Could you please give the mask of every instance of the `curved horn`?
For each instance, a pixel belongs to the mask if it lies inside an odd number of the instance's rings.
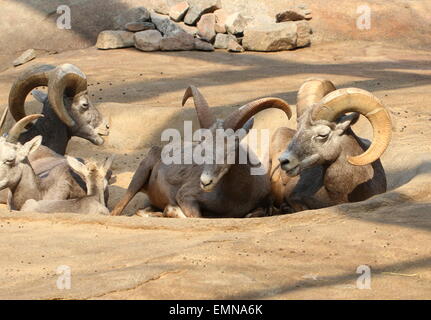
[[[332,82],[328,80],[324,79],[316,78],[309,78],[302,84],[298,92],[297,97],[297,118],[299,118],[307,108],[318,102],[329,93],[336,90],[336,88]]]
[[[210,109],[208,104],[206,100],[198,89],[194,86],[189,86],[186,91],[183,98],[182,103],[183,107],[187,101],[191,97],[193,97],[194,103],[198,118],[201,128],[209,128],[213,125],[216,120]]]
[[[20,120],[26,116],[24,108],[25,101],[28,94],[35,88],[39,86],[47,86],[49,81],[50,73],[56,68],[51,65],[36,65],[25,70],[16,80],[12,86],[9,96],[9,110],[16,122]]]
[[[276,108],[282,110],[287,116],[290,120],[292,114],[290,106],[283,100],[278,98],[264,98],[262,99],[256,100],[245,105],[238,109],[229,116],[224,122],[224,128],[226,129],[230,128],[234,130],[237,130],[243,127],[243,126],[247,121],[249,119],[259,112],[269,108]]]
[[[357,112],[365,116],[370,122],[373,128],[373,141],[370,147],[362,155],[348,157],[348,161],[354,165],[367,165],[379,159],[388,146],[391,139],[392,132],[392,128],[390,116],[388,112],[380,100],[368,91],[356,88],[338,89],[324,97],[320,102],[316,104],[311,115],[313,120],[326,120],[331,122],[336,120],[343,114],[349,112]]]
[[[53,72],[48,83],[48,99],[53,109],[61,120],[63,122],[70,127],[75,125],[74,121],[67,110],[64,104],[64,95],[74,98],[78,94],[87,91],[87,81],[86,76],[82,73],[80,69],[73,65],[69,64],[64,64],[57,67]]]
[[[26,126],[31,122],[39,118],[44,117],[42,114],[33,114],[28,116],[27,116],[18,121],[10,130],[6,139],[7,142],[12,143],[17,143],[21,133],[24,131]]]

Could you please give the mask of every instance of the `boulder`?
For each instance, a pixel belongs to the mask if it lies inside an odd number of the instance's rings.
[[[150,18],[150,13],[146,8],[142,7],[137,7],[139,8],[134,8],[130,9],[115,17],[114,18],[114,29],[119,30],[120,30],[124,29],[126,24],[132,22],[144,22],[149,20]]]
[[[214,51],[214,46],[210,43],[196,38],[194,41],[195,41],[195,50],[204,51]]]
[[[145,51],[155,51],[160,50],[161,43],[162,39],[162,34],[157,30],[145,30],[147,31],[138,32],[134,34],[135,43],[135,47],[140,50]]]
[[[270,15],[262,14],[258,14],[254,16],[253,17],[249,22],[247,25],[247,27],[258,26],[262,25],[273,24],[274,22],[274,18],[269,16]]]
[[[297,39],[297,24],[294,22],[285,22],[281,23],[276,23],[250,27],[246,28],[244,33],[243,46],[246,50],[257,51],[276,51],[292,49],[296,47]]]
[[[195,25],[199,19],[203,14],[215,12],[214,11],[221,8],[221,1],[219,0],[188,0],[190,7],[186,14],[184,18],[184,22],[189,25]]]
[[[101,32],[98,36],[96,46],[99,49],[113,49],[131,47],[134,45],[134,34],[133,32],[118,30],[107,30]]]
[[[303,20],[301,21],[296,21],[295,23],[297,27],[297,36],[296,47],[304,47],[310,45],[311,41],[311,28],[308,22]]]
[[[148,30],[153,30],[155,29],[155,25],[153,23],[149,22],[132,22],[126,24],[125,27],[126,30],[132,32],[138,32]]]
[[[236,37],[230,34],[226,34],[218,33],[215,38],[214,47],[214,48],[221,49],[227,49],[230,38],[236,41]]]
[[[180,30],[184,31],[174,21],[170,20],[169,16],[165,16],[154,12],[151,12],[151,19],[152,23],[154,23],[157,29],[164,35],[169,35]]]
[[[225,26],[228,33],[237,35],[238,34],[242,34],[248,24],[252,19],[250,17],[246,17],[241,14],[241,13],[237,12],[236,13],[229,15],[226,20]]]
[[[216,35],[215,28],[216,18],[215,14],[211,13],[209,13],[202,15],[202,16],[197,24],[198,34],[201,38],[210,42],[212,42],[214,39]]]
[[[228,16],[229,16],[228,12],[224,9],[219,9],[215,11],[214,12],[216,18],[215,29],[216,33],[225,33],[227,32],[226,27],[226,21]]]
[[[167,15],[169,15],[170,9],[177,4],[184,1],[185,0],[156,0],[155,3],[154,11],[160,14]]]
[[[27,49],[23,54],[13,61],[13,66],[16,67],[20,65],[24,64],[36,58],[36,51],[33,49]]]
[[[172,6],[169,11],[169,15],[173,21],[178,22],[182,21],[189,8],[189,5],[187,1],[182,1]]]
[[[277,14],[276,17],[276,22],[297,21],[304,20],[308,20],[312,19],[311,10],[307,9],[297,8],[292,8]]]
[[[180,28],[193,36],[196,36],[198,32],[198,31],[197,27],[193,26],[186,25],[184,22],[180,22],[176,23],[178,26]]]
[[[180,51],[193,50],[195,47],[195,38],[191,35],[183,30],[178,30],[168,34],[164,36],[160,43],[160,49],[163,51]]]
[[[229,52],[243,52],[245,51],[243,47],[235,40],[234,41],[231,37],[228,42],[227,49]]]

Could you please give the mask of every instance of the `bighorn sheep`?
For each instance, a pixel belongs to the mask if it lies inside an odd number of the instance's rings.
[[[29,161],[37,175],[46,176],[51,175],[50,170],[59,166],[68,166],[64,156],[68,142],[72,136],[77,136],[88,140],[97,145],[101,145],[104,141],[102,137],[109,134],[109,124],[91,102],[87,92],[87,78],[76,66],[69,64],[64,64],[57,67],[49,65],[37,65],[29,68],[21,74],[12,86],[9,97],[9,111],[17,122],[25,116],[24,104],[27,96],[31,91],[36,99],[43,104],[42,112],[44,116],[39,119],[17,138],[19,142],[24,143],[39,135],[43,136],[42,145],[37,150],[29,155]],[[74,198],[85,192],[82,180],[75,173],[71,172],[76,181],[69,197]],[[48,94],[33,89],[39,86],[48,86]],[[6,192],[0,192],[0,202],[6,203]],[[5,117],[1,117],[3,123]]]
[[[367,91],[356,88],[349,88],[336,90],[334,85],[328,80],[312,79],[305,82],[300,89],[298,95],[298,128],[296,132],[286,128],[280,128],[273,135],[271,157],[274,167],[276,158],[279,157],[279,165],[284,172],[275,170],[272,186],[273,193],[278,202],[283,202],[284,209],[299,211],[309,209],[315,209],[347,202],[362,201],[374,195],[385,192],[387,186],[385,172],[379,159],[388,146],[391,138],[391,122],[389,114],[381,102],[373,95]],[[374,136],[372,143],[357,136],[350,127],[358,120],[359,114],[364,115],[370,122],[373,128]],[[283,153],[282,144],[286,148]]]
[[[182,155],[188,155],[200,148],[206,150],[207,142],[211,148],[210,160],[202,164],[175,164],[167,165],[162,160],[162,149],[158,147],[152,148],[135,173],[126,193],[113,210],[111,215],[120,215],[124,209],[137,192],[142,191],[148,195],[151,205],[164,211],[164,215],[170,217],[244,217],[248,215],[262,215],[273,207],[270,195],[269,174],[253,175],[249,172],[253,166],[250,159],[252,155],[248,153],[244,164],[240,164],[237,157],[242,152],[247,152],[240,144],[240,140],[246,135],[253,125],[253,116],[264,109],[275,108],[283,110],[290,119],[291,113],[290,107],[283,100],[276,98],[265,98],[247,104],[236,111],[224,120],[215,119],[206,101],[197,88],[191,86],[186,91],[183,101],[183,106],[189,98],[193,97],[200,125],[209,132],[213,139],[205,140],[191,146],[181,147]],[[217,134],[221,134],[223,145],[214,147]],[[227,158],[233,155],[235,160],[233,164],[229,164]],[[215,159],[224,159],[223,164],[215,164]],[[230,139],[234,139],[235,143],[225,143]]]
[[[8,137],[0,137],[0,191],[9,187],[9,205],[11,209],[20,210],[26,200],[31,199],[39,200],[46,199],[56,199],[56,200],[82,197],[86,195],[83,187],[78,184],[69,171],[69,166],[60,162],[55,167],[51,168],[48,176],[44,178],[39,177],[34,171],[28,160],[28,156],[39,148],[42,142],[42,137],[38,136],[23,144],[18,143],[17,140],[22,130],[32,121],[43,116],[36,114],[25,117],[17,122],[10,131]]]
[[[88,214],[101,214],[108,215],[109,211],[105,202],[105,193],[108,187],[108,183],[110,168],[114,157],[107,158],[102,166],[97,166],[97,163],[89,162],[84,164],[74,158],[67,156],[67,161],[70,167],[85,180],[87,187],[87,196],[78,199],[60,200],[42,200],[38,201],[33,199],[27,200],[21,209],[21,211],[26,211],[46,213],[65,212]]]
[[[41,134],[43,138],[42,144],[57,154],[64,155],[69,141],[72,136],[77,136],[85,139],[97,145],[101,145],[105,140],[101,137],[109,134],[109,124],[91,102],[87,90],[87,79],[80,69],[70,64],[64,64],[57,67],[50,65],[37,65],[29,68],[22,73],[14,83],[11,89],[9,97],[9,111],[16,122],[26,116],[24,106],[27,95],[35,88],[41,86],[48,86],[48,94],[35,90],[33,92],[34,97],[44,105],[42,113],[44,117],[40,119],[25,132],[21,136],[19,140],[22,144]]]

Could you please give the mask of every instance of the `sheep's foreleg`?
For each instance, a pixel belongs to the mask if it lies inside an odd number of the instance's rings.
[[[156,163],[160,160],[161,148],[157,147],[150,148],[150,150],[146,158],[142,160],[131,181],[125,195],[121,199],[117,204],[111,213],[112,216],[120,215],[125,208],[128,204],[139,191],[141,191],[144,186],[148,181],[150,177],[152,169]]]

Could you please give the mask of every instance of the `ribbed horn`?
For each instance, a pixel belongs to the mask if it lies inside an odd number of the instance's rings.
[[[24,71],[16,80],[13,84],[9,96],[9,110],[15,121],[19,121],[26,116],[24,106],[27,95],[35,88],[41,86],[47,86],[49,81],[50,73],[56,68],[51,65],[37,65],[29,68]]]
[[[302,84],[298,92],[297,97],[297,107],[296,105],[297,113],[297,119],[301,116],[307,108],[318,102],[329,93],[336,90],[336,88],[332,82],[328,80],[324,79],[316,78],[309,78]]]
[[[201,128],[210,128],[214,124],[216,120],[210,109],[210,108],[206,100],[198,89],[194,86],[189,86],[186,91],[183,98],[182,103],[183,107],[187,101],[191,97],[193,97],[194,103],[198,118]]]
[[[87,80],[85,74],[83,74],[81,70],[75,66],[70,64],[64,64],[57,67],[53,72],[49,80],[48,87],[48,99],[53,109],[57,115],[66,125],[70,127],[75,125],[75,121],[71,117],[64,104],[64,95],[73,98],[77,95],[87,90]]]
[[[392,132],[392,128],[390,116],[388,112],[380,100],[368,91],[356,88],[347,88],[334,91],[325,96],[321,101],[316,104],[312,112],[312,120],[326,120],[331,122],[335,121],[342,115],[348,112],[357,112],[365,116],[371,124],[373,128],[373,141],[369,149],[360,155],[348,157],[348,161],[354,165],[367,165],[379,159],[390,143]]]
[[[17,143],[19,138],[21,134],[25,129],[26,126],[31,122],[39,118],[44,117],[42,114],[33,114],[25,117],[20,120],[12,127],[7,136],[6,141],[10,143]]]
[[[238,109],[225,119],[224,124],[224,129],[230,129],[237,130],[243,127],[243,126],[247,121],[249,119],[259,112],[271,108],[276,108],[282,110],[287,116],[290,119],[292,115],[291,109],[289,105],[283,100],[278,98],[274,98],[273,97],[256,100],[245,105]]]

